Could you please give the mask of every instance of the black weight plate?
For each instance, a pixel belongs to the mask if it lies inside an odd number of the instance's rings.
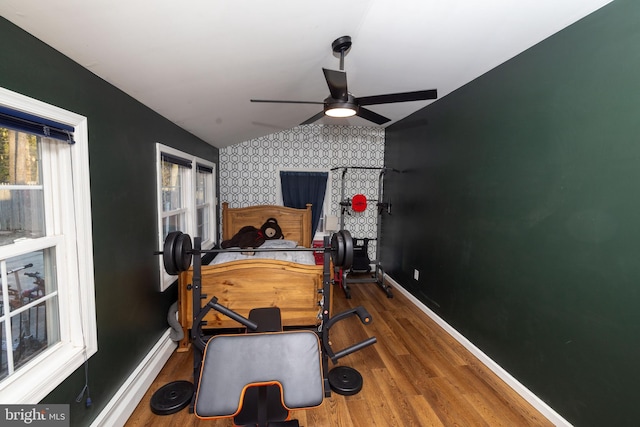
[[[340,231],[333,234],[331,238],[331,253],[333,260],[334,266],[342,266],[344,259],[344,244],[343,240],[344,240],[343,236]]]
[[[329,371],[328,378],[331,389],[336,393],[347,396],[357,394],[362,389],[363,383],[363,379],[360,373],[356,370],[350,367],[344,366],[338,366]]]
[[[348,269],[353,265],[354,248],[352,236],[348,230],[341,230],[342,237],[344,250],[344,256],[342,266],[344,269]]]
[[[175,381],[165,385],[156,391],[152,396],[150,403],[151,409],[154,414],[161,415],[169,415],[178,412],[190,404],[194,391],[194,387],[192,383],[188,381]]]
[[[192,256],[191,252],[192,248],[192,244],[190,236],[187,234],[180,234],[176,239],[174,247],[175,247],[174,256],[174,262],[176,266],[176,270],[180,272],[188,270],[191,264]]]
[[[177,267],[175,263],[175,243],[178,236],[183,233],[179,231],[173,231],[168,234],[165,239],[163,247],[163,262],[165,270],[169,275],[174,275],[178,274]]]

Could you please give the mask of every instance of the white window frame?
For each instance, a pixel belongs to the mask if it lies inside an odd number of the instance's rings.
[[[196,235],[197,217],[196,195],[197,175],[197,164],[212,168],[210,187],[211,194],[207,208],[209,212],[209,239],[202,241],[202,249],[209,249],[214,246],[217,233],[217,219],[215,207],[217,203],[215,192],[216,186],[216,164],[211,162],[160,143],[156,143],[156,167],[158,227],[158,250],[163,251],[164,239],[162,224],[163,217],[162,200],[162,161],[161,157],[163,153],[191,161],[192,167],[185,172],[186,179],[183,197],[185,203],[184,208],[186,213],[185,230],[179,230],[193,237]],[[161,256],[159,256],[160,282],[160,291],[164,291],[176,280],[176,276],[172,276],[166,273]]]
[[[55,174],[47,177],[51,182],[53,193],[45,201],[45,205],[53,205],[54,211],[47,218],[47,236],[43,238],[28,239],[12,244],[0,247],[0,259],[10,258],[51,246],[51,241],[56,241],[56,255],[59,317],[60,325],[60,341],[45,350],[12,374],[0,382],[0,402],[7,404],[37,404],[98,351],[96,318],[90,190],[87,119],[79,115],[8,90],[0,87],[0,105],[74,127],[74,144],[63,150],[61,155],[55,159]]]

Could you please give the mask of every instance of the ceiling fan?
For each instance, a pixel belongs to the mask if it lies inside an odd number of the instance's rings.
[[[300,124],[310,124],[326,115],[332,117],[350,117],[355,115],[380,125],[392,120],[362,106],[381,104],[437,99],[437,89],[360,97],[356,97],[348,92],[346,73],[344,69],[344,59],[346,52],[352,45],[351,36],[343,36],[332,42],[332,50],[340,55],[340,71],[322,68],[331,94],[321,102],[317,101],[268,100],[251,99],[251,102],[274,103],[319,104],[325,105],[322,111]]]

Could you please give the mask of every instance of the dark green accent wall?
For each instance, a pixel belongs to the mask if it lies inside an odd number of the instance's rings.
[[[177,296],[175,285],[163,294],[159,292],[158,259],[153,253],[157,245],[155,143],[159,142],[218,163],[218,150],[180,128],[4,19],[0,17],[0,86],[88,117],[93,240],[99,351],[89,360],[90,388],[94,406],[88,409],[74,401],[84,384],[84,369],[80,369],[44,400],[49,403],[69,403],[71,407],[71,425],[88,426],[167,329],[167,311]]]
[[[383,217],[382,261],[389,274],[572,424],[582,426],[637,426],[640,412],[637,400],[640,377],[640,147],[640,3],[630,0],[616,1],[386,130],[385,165],[404,172],[386,174],[385,192],[393,203],[392,215]],[[420,270],[420,281],[413,280],[413,269]]]

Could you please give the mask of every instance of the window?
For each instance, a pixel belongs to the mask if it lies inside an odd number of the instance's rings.
[[[216,231],[215,202],[215,182],[214,178],[215,164],[161,144],[157,144],[157,174],[158,189],[159,249],[163,250],[163,242],[168,233],[178,230],[191,235],[201,237],[203,249],[212,248],[215,242]],[[175,277],[168,275],[165,270],[160,256],[161,290],[164,291],[169,285],[175,281]]]
[[[97,351],[89,183],[87,125],[86,118],[0,88],[0,340],[0,400],[4,403],[37,403],[55,388]],[[59,133],[56,128],[48,129],[52,123],[63,126]]]
[[[279,171],[280,183],[277,195],[278,201],[284,206],[299,208],[304,208],[308,202],[312,204],[312,222],[314,230],[314,240],[322,239],[324,234],[324,219],[329,214],[330,198],[331,191],[328,171],[300,169],[283,169]]]
[[[201,237],[203,242],[212,242],[214,237],[211,233],[212,229],[211,222],[214,205],[212,201],[214,192],[213,183],[213,168],[201,164],[197,164],[196,175],[196,190],[195,194],[196,212],[196,235]]]

